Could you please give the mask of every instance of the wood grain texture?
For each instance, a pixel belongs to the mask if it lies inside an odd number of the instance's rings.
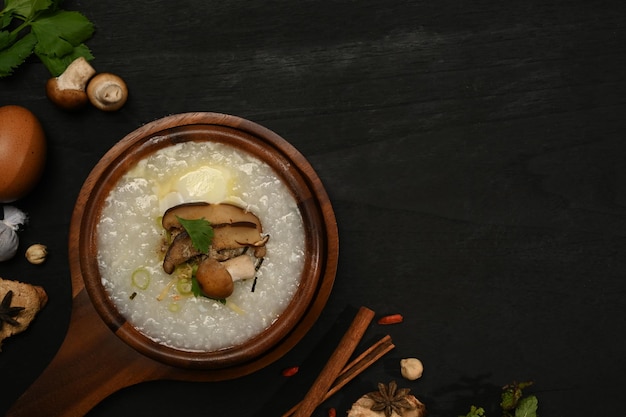
[[[366,332],[376,312],[362,306],[358,311],[353,321],[328,360],[326,364],[317,377],[296,410],[294,416],[297,417],[304,417],[312,415],[316,408],[320,405],[332,386],[334,381],[338,378],[344,368],[348,363],[350,358]]]
[[[73,206],[84,179],[102,155],[125,134],[164,115],[193,111],[215,111],[238,115],[262,124],[283,136],[307,158],[325,185],[336,215],[342,246],[338,272],[328,304],[310,333],[289,354],[259,372],[230,382],[149,382],[116,392],[93,409],[88,416],[150,416],[232,414],[231,392],[245,393],[250,400],[236,404],[239,416],[279,415],[303,395],[348,322],[342,313],[363,304],[382,314],[402,312],[405,322],[387,329],[396,346],[393,353],[361,375],[320,407],[317,417],[332,405],[341,415],[359,396],[376,388],[376,382],[400,381],[396,359],[417,355],[426,365],[422,379],[405,383],[435,417],[463,415],[472,403],[484,405],[489,415],[496,415],[499,387],[514,380],[534,379],[542,415],[620,415],[626,341],[619,337],[626,329],[625,283],[626,223],[626,141],[626,32],[624,3],[616,0],[436,1],[405,0],[267,1],[262,2],[181,0],[175,4],[149,0],[90,2],[67,0],[64,6],[84,11],[98,26],[90,45],[98,69],[120,73],[129,84],[130,98],[122,112],[106,115],[91,110],[71,115],[54,108],[43,95],[46,70],[34,60],[13,78],[0,80],[0,103],[24,104],[39,116],[48,136],[50,155],[44,179],[36,191],[18,205],[30,213],[31,223],[20,235],[22,248],[41,240],[50,246],[50,258],[43,268],[32,267],[20,258],[0,265],[2,278],[20,278],[46,287],[51,302],[27,333],[5,343],[0,358],[0,375],[12,375],[12,382],[0,398],[0,415],[18,398],[47,366],[63,341],[70,315],[71,297],[66,235]],[[296,380],[281,377],[281,368],[300,364]],[[378,338],[380,330],[374,325],[364,339]],[[193,398],[185,402],[154,399]]]

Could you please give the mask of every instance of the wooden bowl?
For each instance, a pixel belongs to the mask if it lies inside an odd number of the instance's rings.
[[[150,123],[129,134],[109,150],[90,173],[80,194],[80,229],[78,233],[77,255],[84,284],[95,309],[110,329],[127,344],[142,354],[168,365],[194,369],[216,369],[230,367],[254,360],[279,343],[295,330],[312,303],[322,279],[327,277],[329,251],[336,252],[336,247],[329,247],[328,239],[336,237],[336,228],[327,196],[312,168],[300,153],[278,135],[254,123],[234,116],[211,113],[192,113],[170,116]],[[118,180],[142,159],[160,149],[187,141],[208,141],[222,143],[248,153],[267,163],[285,184],[297,202],[305,227],[305,262],[299,286],[284,312],[266,329],[242,344],[214,351],[201,352],[181,350],[156,342],[133,327],[117,309],[103,286],[98,264],[97,227],[105,201]],[[336,262],[336,254],[332,253],[332,260]]]
[[[278,360],[299,342],[311,328],[323,310],[333,286],[338,263],[338,233],[333,209],[320,180],[306,159],[291,145],[275,133],[257,124],[234,116],[212,113],[186,113],[167,117],[147,124],[126,136],[102,157],[87,178],[78,196],[71,219],[69,234],[69,262],[72,285],[72,312],[66,336],[57,354],[38,378],[8,411],[7,417],[27,417],[41,414],[41,410],[59,417],[83,416],[104,398],[121,389],[139,383],[156,380],[219,381],[237,378],[254,372]],[[188,140],[219,141],[251,153],[273,167],[296,198],[306,229],[306,266],[302,274],[300,287],[285,311],[275,323],[263,333],[239,346],[221,351],[195,353],[173,349],[154,342],[141,334],[117,311],[103,289],[96,263],[97,243],[95,229],[103,201],[118,178],[139,159],[162,147]]]

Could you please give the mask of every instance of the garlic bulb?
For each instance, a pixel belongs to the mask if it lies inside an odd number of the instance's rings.
[[[19,244],[19,240],[17,232],[21,226],[27,223],[28,219],[25,213],[12,206],[3,206],[3,216],[0,216],[0,262],[11,259],[16,254]]]

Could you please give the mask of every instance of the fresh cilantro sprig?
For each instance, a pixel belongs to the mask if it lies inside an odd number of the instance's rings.
[[[176,216],[177,219],[189,236],[195,249],[204,254],[208,253],[214,234],[214,230],[210,222],[204,218],[198,219],[186,219]],[[192,294],[197,297],[204,296],[204,294],[201,290],[195,275],[197,268],[197,266],[193,268],[191,279],[192,284],[191,289]]]
[[[214,231],[210,222],[203,218],[199,219],[184,219],[176,216],[178,220],[190,237],[193,245],[197,250],[204,254],[208,253],[214,235]]]
[[[79,57],[83,57],[88,60],[93,59],[93,55],[84,42],[94,34],[94,25],[80,12],[63,10],[60,6],[63,0],[4,0],[4,7],[0,12],[0,78],[9,76],[34,53],[38,57],[53,76],[59,76],[73,60]]]

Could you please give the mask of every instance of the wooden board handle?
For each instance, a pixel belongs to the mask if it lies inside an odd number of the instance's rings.
[[[60,417],[82,417],[104,398],[120,389],[140,382],[158,378],[164,372],[159,367],[155,367],[152,361],[139,355],[122,341],[104,324],[93,307],[84,289],[74,296],[72,314],[67,335],[57,354],[41,375],[17,401],[7,413],[6,417],[29,417],[43,413]]]

